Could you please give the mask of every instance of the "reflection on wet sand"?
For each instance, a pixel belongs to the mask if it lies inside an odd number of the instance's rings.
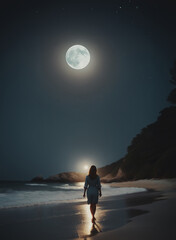
[[[97,222],[101,222],[103,219],[104,215],[102,211],[100,211],[99,207],[97,207],[96,216],[96,221],[93,223],[91,222],[92,218],[90,211],[90,207],[89,205],[85,205],[83,204],[80,208],[82,216],[83,216],[81,224],[78,226],[77,231],[79,238],[84,238],[86,240],[88,236],[89,237],[93,236],[102,231],[102,226]]]
[[[160,193],[155,192],[148,194],[147,192],[141,194],[131,195],[113,198],[113,199],[102,201],[97,205],[97,210],[95,215],[96,219],[96,223],[92,224],[92,217],[90,211],[90,206],[86,204],[82,204],[76,207],[79,213],[81,222],[77,227],[77,235],[85,240],[92,236],[97,234],[103,231],[103,232],[119,228],[128,223],[134,217],[143,214],[147,213],[147,211],[142,209],[136,209],[135,207],[140,205],[152,203],[153,201],[157,201],[158,197],[160,197]]]

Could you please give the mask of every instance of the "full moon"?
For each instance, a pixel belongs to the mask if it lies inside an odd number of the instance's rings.
[[[89,64],[90,60],[90,54],[89,52],[84,46],[80,45],[74,45],[67,50],[66,55],[66,61],[69,66],[74,69],[79,70],[84,68]]]

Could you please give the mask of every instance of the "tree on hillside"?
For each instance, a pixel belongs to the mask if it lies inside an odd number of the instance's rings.
[[[174,66],[173,67],[170,71],[172,78],[170,81],[172,84],[176,85],[176,59],[174,62]],[[174,88],[170,93],[167,99],[170,103],[175,104],[176,104],[176,88]]]

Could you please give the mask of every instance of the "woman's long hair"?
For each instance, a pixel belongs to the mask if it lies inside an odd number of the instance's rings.
[[[96,166],[92,165],[89,170],[89,175],[91,179],[95,179],[97,176],[97,170]]]

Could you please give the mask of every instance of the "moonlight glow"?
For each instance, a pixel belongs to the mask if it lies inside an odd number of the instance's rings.
[[[84,167],[84,170],[88,170],[88,166],[86,164]]]
[[[67,50],[66,55],[66,61],[69,66],[74,69],[79,70],[84,68],[89,64],[90,60],[90,54],[89,52],[84,46],[80,45],[74,45]]]

